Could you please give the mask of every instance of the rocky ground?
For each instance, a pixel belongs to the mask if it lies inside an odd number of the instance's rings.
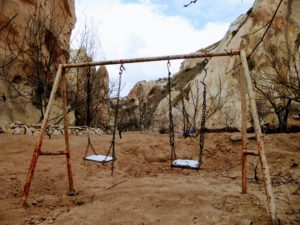
[[[265,199],[261,173],[258,167],[258,180],[254,179],[254,171],[258,161],[257,157],[249,156],[248,167],[248,194],[241,194],[241,180],[240,145],[239,141],[230,141],[231,134],[208,134],[206,140],[204,163],[199,171],[176,169],[170,169],[169,164],[170,153],[167,135],[132,133],[123,133],[123,139],[117,138],[117,158],[114,177],[110,176],[110,164],[101,165],[90,162],[83,162],[82,158],[87,144],[87,137],[71,135],[72,165],[74,176],[74,182],[77,194],[72,196],[67,195],[68,183],[66,173],[66,165],[64,156],[40,156],[28,200],[28,207],[20,208],[19,203],[24,182],[31,158],[36,138],[33,136],[1,134],[0,139],[0,224],[10,225],[15,224],[103,224],[153,225],[212,224],[264,225],[269,224],[265,204]],[[283,224],[300,224],[300,172],[299,168],[300,158],[300,134],[273,134],[266,136],[266,149],[279,216]],[[177,155],[181,158],[197,158],[198,152],[198,139],[176,137]],[[64,150],[64,137],[60,135],[45,139],[43,149],[49,151]],[[102,153],[106,152],[112,137],[108,135],[92,136],[92,141],[98,152]],[[255,140],[250,139],[250,149],[256,149]]]

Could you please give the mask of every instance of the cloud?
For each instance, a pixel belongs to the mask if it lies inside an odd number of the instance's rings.
[[[105,55],[98,55],[96,60],[154,56],[173,54],[181,54],[193,52],[199,49],[207,46],[221,39],[229,27],[229,23],[223,22],[211,22],[207,21],[201,29],[197,29],[189,20],[181,16],[173,15],[166,15],[162,9],[163,6],[150,0],[124,3],[120,0],[76,0],[77,25],[74,33],[83,26],[84,17],[92,18],[101,41],[102,51]],[[140,80],[150,80],[167,76],[166,66],[166,62],[158,62],[156,63],[148,63],[125,65],[127,69],[124,74],[124,78],[126,85],[122,92],[122,96],[126,95],[134,83]],[[118,74],[118,66],[109,66],[108,68],[110,75],[114,80]],[[172,64],[172,73],[178,70],[181,61],[174,61]]]

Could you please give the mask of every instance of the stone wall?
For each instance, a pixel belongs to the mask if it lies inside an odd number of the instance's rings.
[[[21,135],[38,136],[41,129],[41,124],[31,125],[25,124],[19,121],[14,121],[16,122],[9,122],[0,127],[0,134],[13,135]],[[69,126],[68,133],[74,135],[88,135],[86,134],[95,135],[102,135],[104,132],[99,128],[95,128],[84,126]],[[63,125],[49,125],[46,130],[46,134],[50,139],[54,134],[54,136],[59,135],[63,135],[64,133],[64,129]]]

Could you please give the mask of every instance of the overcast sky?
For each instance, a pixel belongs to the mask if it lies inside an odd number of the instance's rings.
[[[72,34],[73,46],[76,47],[76,39],[86,23],[92,24],[94,32],[93,37],[98,46],[97,51],[94,57],[94,61],[116,59],[191,53],[214,43],[222,38],[225,34],[230,24],[240,15],[246,12],[253,4],[255,0],[200,0],[186,8],[182,7],[191,0],[80,0],[75,0],[75,4],[77,20],[76,26]],[[151,80],[167,76],[166,62],[154,62],[150,63],[142,63],[125,65],[126,70],[124,73],[122,96],[125,96],[137,81],[144,80]],[[116,79],[118,72],[118,66],[107,66],[112,80]],[[171,66],[172,73],[178,71],[181,61],[171,61]]]

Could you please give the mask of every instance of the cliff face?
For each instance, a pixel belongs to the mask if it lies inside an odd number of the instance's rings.
[[[67,74],[69,102],[75,113],[76,125],[83,125],[95,127],[105,127],[109,126],[109,122],[110,118],[109,113],[109,77],[108,72],[105,66],[100,66],[97,70],[96,67],[92,67],[72,68]],[[70,61],[74,63],[88,62],[93,61],[87,54],[85,49],[71,51],[71,56]]]
[[[47,101],[47,96],[49,96],[55,72],[59,63],[67,62],[69,57],[69,44],[71,32],[76,22],[74,0],[55,0],[51,1],[41,0],[1,0],[0,4],[0,66],[1,70],[0,75],[0,122],[15,121],[21,121],[25,123],[36,123],[40,121],[43,115]],[[53,108],[54,114],[59,114],[60,110],[57,106]],[[60,99],[57,98],[57,104]]]
[[[233,127],[240,128],[241,122],[241,116],[239,88],[239,74],[242,70],[238,56],[231,57],[220,57],[204,59],[188,59],[183,62],[179,71],[173,75],[172,82],[172,99],[173,111],[176,128],[179,131],[185,123],[185,126],[194,126],[200,123],[202,106],[202,96],[203,86],[201,82],[206,74],[205,82],[207,86],[207,111],[208,117],[206,125],[210,128],[216,128]],[[280,73],[287,80],[296,69],[291,69],[291,64],[295,64],[294,68],[299,69],[300,17],[300,1],[296,0],[285,0],[281,5],[268,32],[263,41],[248,61],[251,72],[255,79],[263,83],[264,80],[259,76],[266,71]],[[213,45],[198,51],[220,52],[244,48],[248,56],[261,38],[272,16],[279,1],[277,0],[256,0],[252,8],[245,14],[240,16],[236,21],[232,23],[228,31],[223,39]],[[151,126],[156,127],[166,126],[165,121],[168,121],[168,100],[166,95],[161,95],[162,99],[158,102],[147,104],[149,105],[153,104],[157,106],[152,115],[153,119]],[[271,111],[264,96],[259,93],[257,95],[259,113],[263,114],[267,107]],[[188,122],[183,122],[183,107],[189,116]],[[274,83],[269,80],[269,86],[273,93],[278,92],[273,90]],[[285,104],[282,102],[276,102],[276,104]]]

